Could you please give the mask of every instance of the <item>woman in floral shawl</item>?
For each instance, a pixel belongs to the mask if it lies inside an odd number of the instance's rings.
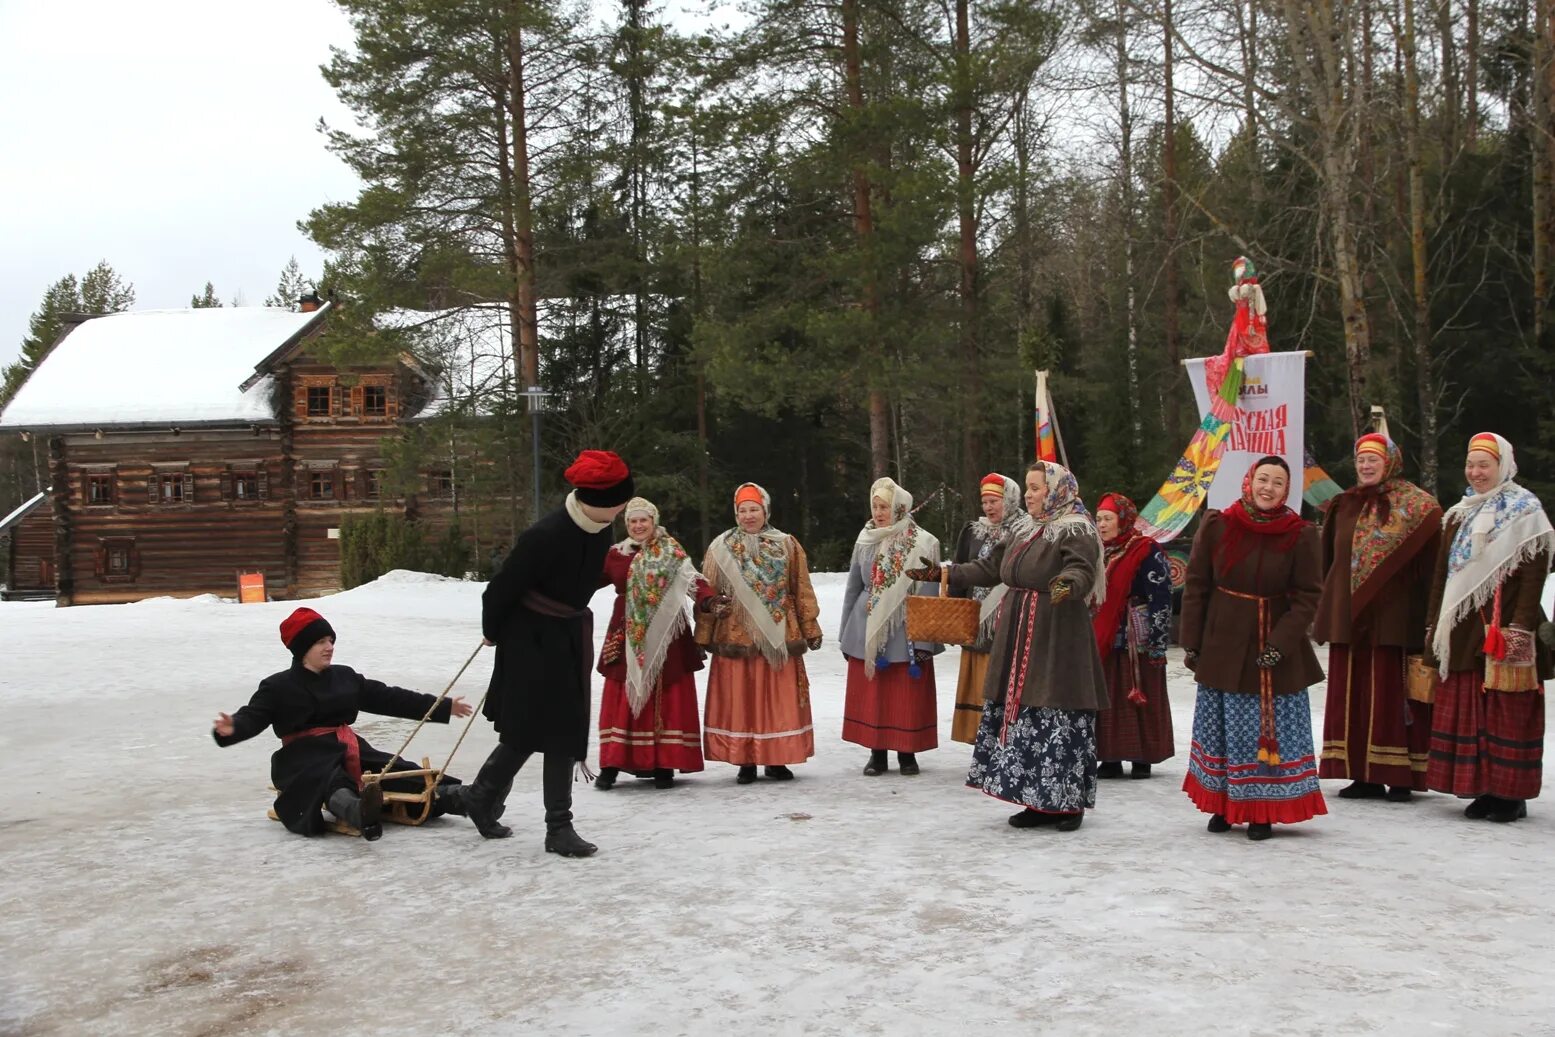
[[[1012,479],[997,473],[989,473],[980,482],[980,501],[983,515],[965,526],[957,538],[952,561],[957,564],[987,558],[1000,546],[1011,540],[1022,541],[1036,531],[1022,500],[1023,488]],[[980,602],[978,635],[975,643],[963,647],[951,731],[951,740],[970,744],[974,743],[984,709],[984,688],[996,623],[1008,588],[1001,584],[991,587],[971,587],[951,595],[969,597]]]
[[[1432,705],[1408,698],[1405,679],[1407,654],[1420,652],[1424,643],[1427,601],[1441,530],[1441,508],[1430,494],[1401,477],[1403,461],[1399,447],[1382,434],[1369,433],[1355,443],[1357,485],[1331,501],[1322,531],[1324,586],[1313,627],[1313,640],[1330,645],[1320,778],[1351,779],[1337,794],[1342,798],[1383,798],[1400,803],[1425,788]]]
[[[1165,655],[1170,633],[1171,601],[1169,566],[1161,547],[1136,529],[1137,509],[1129,498],[1115,493],[1102,496],[1095,513],[1105,552],[1106,600],[1093,617],[1093,626],[1108,682],[1110,704],[1098,717],[1097,745],[1100,779],[1122,776],[1122,761],[1130,761],[1130,778],[1149,778],[1153,764],[1169,759],[1176,752],[1165,674]]]
[[[888,751],[896,751],[902,775],[919,774],[915,753],[936,748],[938,726],[933,656],[944,650],[940,644],[910,642],[905,627],[907,597],[922,590],[903,571],[920,556],[937,562],[941,548],[936,537],[919,527],[911,517],[913,497],[889,478],[878,479],[871,487],[871,518],[857,538],[848,574],[839,639],[848,669],[842,738],[872,750],[863,774],[874,777],[888,770]]]
[[[1545,713],[1543,682],[1553,676],[1549,652],[1533,635],[1545,618],[1540,597],[1555,549],[1555,530],[1536,496],[1513,481],[1517,473],[1512,445],[1498,434],[1482,433],[1471,439],[1464,469],[1469,488],[1444,517],[1443,539],[1428,607],[1427,660],[1442,676],[1434,704],[1427,783],[1430,789],[1472,799],[1464,815],[1508,823],[1526,816],[1526,801],[1537,796],[1541,787]]]
[[[688,628],[685,605],[692,599],[703,614],[720,615],[728,611],[729,599],[716,595],[696,571],[681,545],[660,526],[658,508],[639,496],[624,508],[628,537],[613,547],[606,557],[602,582],[616,587],[617,595],[597,669],[605,679],[599,722],[600,773],[594,785],[603,791],[613,787],[622,769],[642,777],[651,776],[657,788],[670,788],[675,772],[700,772],[703,764],[694,672],[702,668],[702,655]]]
[[[1092,607],[1103,603],[1102,546],[1094,522],[1080,501],[1076,479],[1066,468],[1051,462],[1036,462],[1026,473],[1025,504],[1036,529],[1031,536],[1001,545],[986,558],[948,568],[951,589],[1004,584],[1010,589],[994,638],[985,688],[986,703],[966,785],[1023,809],[1008,819],[1017,829],[1048,826],[1067,832],[1078,829],[1096,794],[1095,716],[1109,701],[1090,616]],[[940,567],[927,560],[907,575],[917,580],[938,580]]]
[[[704,559],[702,574],[718,593],[732,598],[732,609],[724,616],[700,615],[696,627],[696,641],[712,654],[704,723],[706,758],[739,765],[738,784],[756,781],[758,764],[772,780],[790,780],[794,776],[788,765],[802,762],[813,755],[814,745],[809,686],[802,655],[822,645],[817,601],[811,584],[805,554],[797,539],[770,526],[770,496],[758,484],[744,483],[734,493],[736,526],[715,538]]]

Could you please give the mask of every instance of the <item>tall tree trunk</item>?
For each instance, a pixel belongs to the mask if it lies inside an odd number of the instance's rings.
[[[1458,55],[1453,32],[1453,0],[1435,0],[1440,48],[1440,74],[1443,92],[1442,105],[1442,126],[1443,170],[1450,165],[1458,147],[1461,95],[1459,80]],[[1411,9],[1407,14],[1411,19],[1414,13]]]
[[[516,196],[513,157],[509,129],[509,100],[506,90],[497,90],[492,97],[493,129],[498,141],[499,214],[503,240],[503,258],[508,276],[507,307],[510,341],[514,349],[509,365],[515,385],[521,390],[524,384],[521,347],[523,322],[520,298],[521,269],[517,239]],[[495,65],[501,69],[507,66],[507,40],[499,37],[493,40]]]
[[[865,270],[864,296],[863,303],[868,325],[867,353],[871,360],[868,392],[871,468],[874,479],[889,474],[890,449],[889,418],[886,392],[878,383],[884,360],[879,335],[880,300],[877,279],[871,187],[860,142],[854,140],[851,175],[854,199],[854,228]],[[855,117],[861,117],[864,109],[858,13],[858,0],[842,0],[844,75],[848,104]]]
[[[1436,398],[1428,285],[1418,59],[1418,43],[1413,0],[1404,0],[1405,113],[1406,151],[1409,175],[1409,209],[1414,305],[1414,353],[1417,403],[1420,414],[1421,456],[1421,484],[1431,492],[1436,492],[1438,459]]]
[[[516,0],[510,0],[507,37],[508,85],[508,116],[512,131],[514,252],[517,266],[517,289],[519,368],[522,386],[539,385],[538,363],[536,284],[531,183],[524,71],[524,45],[520,23],[522,5]]]
[[[1125,333],[1132,455],[1135,459],[1140,458],[1143,445],[1138,346],[1137,307],[1135,273],[1135,205],[1132,151],[1133,118],[1129,96],[1131,80],[1127,49],[1127,16],[1126,0],[1115,0],[1116,24],[1115,55],[1118,84],[1118,109],[1120,128],[1119,164],[1120,176],[1120,213],[1124,247]],[[1138,460],[1130,465],[1131,475]]]
[[[699,325],[705,314],[705,302],[701,256],[702,239],[701,216],[702,196],[700,174],[700,94],[693,103],[690,125],[691,191],[692,286],[694,319]],[[706,359],[698,358],[696,366],[696,410],[698,457],[698,492],[701,547],[704,552],[711,541],[709,476],[710,458],[706,398]]]
[[[1465,142],[1470,148],[1476,144],[1479,125],[1478,85],[1480,36],[1479,31],[1479,0],[1466,0],[1466,27],[1464,88],[1466,103]]]
[[[1179,376],[1181,352],[1178,311],[1180,294],[1177,255],[1177,168],[1176,164],[1173,14],[1172,0],[1162,0],[1164,107],[1163,130],[1163,182],[1162,187],[1165,264],[1164,289],[1165,293],[1164,332],[1168,369],[1165,412],[1168,435],[1174,438],[1179,434],[1179,394],[1173,387]]]
[[[645,288],[647,261],[643,226],[646,208],[646,160],[645,155],[648,127],[646,108],[642,42],[645,30],[643,19],[645,0],[624,0],[627,17],[628,96],[630,125],[630,174],[629,178],[631,233],[633,256],[632,286],[634,317],[634,357],[637,380],[637,404],[640,415],[648,394],[648,325]]]
[[[1552,153],[1552,137],[1548,122],[1551,112],[1551,54],[1555,49],[1550,38],[1552,0],[1535,0],[1533,41],[1529,82],[1532,116],[1529,132],[1532,166],[1532,221],[1533,271],[1532,327],[1535,346],[1543,348],[1548,327],[1548,313],[1550,282],[1549,266],[1553,234],[1551,188],[1555,178],[1555,157]]]
[[[974,178],[973,99],[968,0],[956,0],[955,61],[955,94],[960,283],[959,288],[961,311],[960,343],[965,384],[964,411],[961,418],[962,438],[960,482],[964,486],[974,485],[981,471],[979,426],[975,418],[982,410],[978,333],[979,310],[978,287],[978,235]]]

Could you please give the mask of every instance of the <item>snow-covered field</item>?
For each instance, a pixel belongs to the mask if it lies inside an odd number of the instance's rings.
[[[839,741],[845,671],[832,644],[809,658],[818,752],[790,784],[734,785],[734,768],[719,764],[665,792],[629,779],[609,794],[577,786],[578,830],[602,847],[597,858],[574,862],[543,853],[538,765],[522,773],[508,807],[515,838],[485,842],[462,818],[388,829],[382,841],[295,837],[265,817],[270,734],[223,752],[209,738],[210,717],[244,703],[260,677],[288,662],[275,630],[290,604],[239,606],[210,598],[60,610],[37,604],[0,605],[0,777],[0,1034],[946,1034],[960,1032],[1083,1034],[1555,1034],[1555,808],[1541,798],[1515,826],[1465,821],[1459,801],[1427,794],[1406,805],[1330,799],[1330,814],[1256,845],[1237,832],[1212,836],[1180,790],[1192,705],[1192,681],[1175,652],[1169,669],[1180,754],[1148,781],[1104,782],[1098,807],[1077,834],[1011,830],[1007,807],[962,787],[969,747],[947,741],[957,653],[940,657],[942,748],[924,756],[921,777],[861,777],[866,751]],[[478,641],[479,586],[395,573],[374,585],[313,602],[340,631],[339,661],[400,685],[437,692]],[[480,720],[450,770],[468,779],[495,740]],[[408,723],[367,717],[358,728],[380,747],[396,747]],[[841,576],[816,578],[829,633],[840,611]],[[417,741],[440,764],[458,730],[437,726]],[[481,658],[456,690],[478,699],[491,663]]]

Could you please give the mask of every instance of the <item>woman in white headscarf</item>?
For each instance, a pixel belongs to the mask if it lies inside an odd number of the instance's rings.
[[[704,560],[702,574],[718,593],[732,598],[732,608],[725,616],[699,615],[695,640],[711,653],[704,727],[705,758],[739,765],[738,784],[755,782],[759,764],[770,780],[791,780],[794,776],[788,765],[804,762],[815,752],[808,678],[801,655],[822,645],[817,599],[812,588],[804,549],[795,538],[774,528],[770,522],[770,495],[759,485],[745,482],[734,495],[736,526],[714,538]]]
[[[987,558],[948,568],[951,589],[1004,583],[1010,590],[994,639],[985,689],[986,704],[966,785],[1024,809],[1008,819],[1017,829],[1050,826],[1065,833],[1080,828],[1086,809],[1094,806],[1097,786],[1096,717],[1110,702],[1091,620],[1091,609],[1104,601],[1103,548],[1096,525],[1079,498],[1078,484],[1067,468],[1041,460],[1027,469],[1024,501],[1035,526],[1031,536],[1002,545]],[[938,580],[940,566],[928,562],[907,574],[918,580]]]
[[[1471,439],[1465,463],[1466,496],[1446,512],[1440,554],[1428,609],[1427,660],[1442,677],[1434,703],[1427,784],[1430,789],[1474,800],[1464,810],[1466,817],[1510,823],[1526,816],[1526,801],[1537,796],[1541,787],[1545,715],[1543,681],[1555,674],[1548,651],[1534,636],[1544,616],[1540,598],[1555,549],[1555,531],[1538,498],[1514,481],[1517,471],[1512,445],[1500,435],[1482,432]]]
[[[1035,528],[1022,500],[1023,489],[1016,481],[998,473],[989,473],[980,481],[980,504],[983,514],[963,528],[956,541],[952,561],[959,564],[987,558],[999,547],[1013,539],[1018,542],[1035,532]],[[953,741],[974,744],[984,708],[984,688],[997,619],[1008,590],[1002,583],[991,587],[970,587],[951,595],[969,597],[980,602],[978,635],[975,643],[963,647],[950,737]]]
[[[919,557],[937,561],[941,550],[937,538],[913,522],[911,494],[888,478],[881,478],[870,487],[871,519],[863,528],[855,544],[846,585],[839,641],[848,669],[842,738],[872,751],[863,773],[872,777],[888,771],[888,752],[897,751],[900,772],[905,776],[920,773],[915,753],[936,748],[938,727],[933,655],[943,651],[942,644],[910,642],[905,627],[907,597],[922,591],[904,572]]]
[[[675,772],[692,773],[704,770],[694,671],[702,669],[702,654],[690,634],[686,606],[694,601],[699,612],[716,617],[727,613],[730,599],[717,595],[697,571],[681,545],[660,526],[658,507],[640,496],[629,501],[623,514],[629,535],[606,554],[604,580],[615,587],[617,595],[597,669],[605,679],[599,721],[600,769],[595,788],[609,791],[623,769],[640,777],[652,777],[657,788],[672,787]]]

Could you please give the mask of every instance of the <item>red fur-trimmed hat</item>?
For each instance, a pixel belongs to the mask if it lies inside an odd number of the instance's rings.
[[[335,638],[335,632],[327,620],[311,608],[301,607],[294,610],[280,625],[280,633],[283,643],[296,658],[301,658],[320,640],[326,637]]]
[[[577,501],[595,507],[607,508],[625,504],[635,495],[635,484],[629,467],[623,459],[613,451],[583,450],[564,474],[567,482],[575,488]]]

